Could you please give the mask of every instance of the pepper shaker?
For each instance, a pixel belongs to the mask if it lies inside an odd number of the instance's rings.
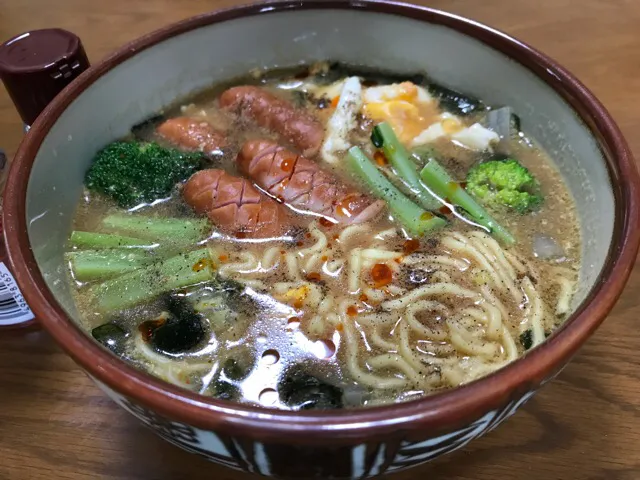
[[[70,83],[89,67],[89,62],[80,39],[72,33],[62,29],[52,28],[26,32],[11,38],[0,46],[0,77],[23,122],[26,136],[33,123],[51,101]],[[0,247],[0,329],[33,326],[35,322],[35,316],[25,301],[15,281],[6,261],[6,251],[3,238]],[[0,149],[0,172],[9,166],[6,155]]]

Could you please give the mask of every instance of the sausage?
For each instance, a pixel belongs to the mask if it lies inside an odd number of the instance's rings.
[[[178,117],[167,120],[158,126],[156,130],[158,134],[177,146],[187,150],[191,150],[202,151],[207,153],[218,152],[227,145],[225,136],[207,122],[203,120],[186,117]]]
[[[384,201],[375,200],[347,186],[336,177],[322,170],[317,163],[294,153],[269,140],[250,140],[245,143],[237,158],[240,170],[255,181],[257,185],[274,197],[297,210],[303,210],[323,216],[341,224],[352,224],[365,222],[377,216],[384,207]]]
[[[182,193],[185,200],[197,213],[204,214],[225,233],[239,237],[258,238],[274,238],[282,235],[287,224],[287,214],[283,207],[274,200],[260,192],[246,179],[230,175],[219,169],[207,169],[196,172],[186,183]]]
[[[262,127],[272,131],[277,134],[286,142],[307,156],[314,156],[319,150],[324,138],[324,128],[312,115],[297,109],[289,102],[257,86],[237,86],[229,89],[221,94],[219,101],[221,107],[233,111],[243,117],[249,118]]]

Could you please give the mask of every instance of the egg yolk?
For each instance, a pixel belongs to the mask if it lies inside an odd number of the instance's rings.
[[[386,121],[391,125],[401,142],[408,143],[434,122],[438,114],[436,102],[420,102],[418,95],[418,88],[410,82],[404,82],[393,89],[392,93],[383,93],[380,98],[381,101],[367,103],[364,107],[364,114],[376,122]]]

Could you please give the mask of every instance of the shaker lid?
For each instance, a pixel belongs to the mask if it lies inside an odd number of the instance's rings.
[[[72,33],[61,29],[54,28],[31,31],[21,34],[0,45],[0,77],[24,123],[30,126],[53,98],[81,73],[89,67],[89,62],[80,39]]]

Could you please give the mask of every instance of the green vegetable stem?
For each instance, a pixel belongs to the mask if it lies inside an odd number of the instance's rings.
[[[514,237],[494,219],[489,215],[487,211],[472,198],[459,183],[455,182],[445,169],[432,157],[420,173],[421,178],[432,191],[442,199],[462,208],[468,213],[472,220],[484,227],[499,240],[508,245],[515,243]]]
[[[85,282],[113,276],[134,270],[152,261],[153,257],[141,250],[111,249],[103,250],[82,250],[65,253],[65,258],[69,263],[75,279],[82,282]]]
[[[171,218],[145,216],[127,213],[119,213],[106,216],[102,222],[104,228],[120,234],[131,235],[155,242],[179,244],[194,244],[206,239],[211,226],[207,219]]]
[[[393,216],[406,228],[409,233],[420,235],[441,228],[447,224],[446,220],[432,214],[414,203],[404,195],[384,176],[359,147],[352,147],[348,153],[347,160],[350,168],[371,190],[376,197],[385,200]]]
[[[411,159],[409,153],[399,140],[388,123],[382,122],[374,127],[371,137],[372,142],[377,148],[381,148],[400,179],[403,183],[411,192],[419,204],[428,210],[435,210],[441,206],[439,202],[420,181],[416,165]]]
[[[150,300],[166,292],[213,280],[215,272],[208,248],[203,248],[154,263],[90,287],[89,294],[94,300],[97,309],[102,312],[108,312],[132,307]]]
[[[159,244],[149,241],[136,238],[112,234],[81,231],[73,231],[69,239],[69,246],[81,249],[86,248],[90,249],[113,248],[144,249],[151,249],[157,247]]]

